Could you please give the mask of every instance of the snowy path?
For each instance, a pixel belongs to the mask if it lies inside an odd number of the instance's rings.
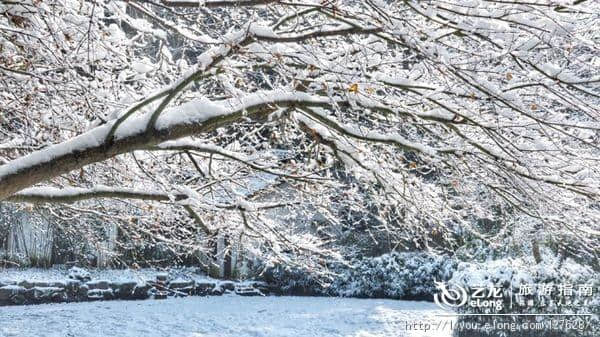
[[[0,336],[53,337],[115,336],[126,337],[151,336],[196,337],[243,337],[247,336],[332,337],[338,336],[389,337],[393,336],[428,337],[450,337],[452,332],[448,329],[441,331],[406,330],[406,324],[431,323],[448,320],[435,314],[444,314],[432,303],[387,300],[298,297],[253,297],[223,296],[219,297],[196,297],[162,300],[97,302],[11,307],[0,307]]]

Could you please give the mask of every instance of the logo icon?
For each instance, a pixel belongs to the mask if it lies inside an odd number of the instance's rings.
[[[454,285],[450,288],[446,282],[440,282],[434,281],[435,285],[439,292],[434,295],[434,301],[440,308],[446,309],[457,308],[463,306],[467,303],[468,299],[468,295],[466,290],[462,286]]]

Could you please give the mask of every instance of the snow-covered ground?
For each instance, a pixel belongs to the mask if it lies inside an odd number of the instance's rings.
[[[140,336],[199,337],[243,337],[247,336],[326,337],[344,336],[381,337],[399,336],[422,337],[451,337],[449,325],[436,329],[436,324],[449,322],[450,318],[435,316],[449,313],[438,309],[433,303],[386,300],[312,297],[246,297],[228,295],[219,297],[199,297],[177,298],[165,300],[95,302],[6,307],[0,308],[0,337],[16,336],[57,337],[74,336],[78,337],[91,336],[97,337],[106,336],[136,337]],[[423,330],[427,323],[433,324],[428,332]]]

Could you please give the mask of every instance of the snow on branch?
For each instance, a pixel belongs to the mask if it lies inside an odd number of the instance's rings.
[[[265,5],[280,2],[280,0],[178,0],[174,1],[170,0],[162,0],[160,3],[165,6],[174,7],[179,7],[196,8],[200,7],[211,8],[236,7],[245,7]]]
[[[0,167],[0,183],[3,187],[0,193],[1,200],[27,187],[92,163],[105,160],[114,156],[136,150],[149,149],[160,143],[209,131],[247,117],[267,116],[276,109],[275,105],[282,106],[304,105],[309,106],[328,106],[332,103],[329,98],[305,93],[277,90],[257,92],[243,97],[216,102],[203,99],[197,99],[165,111],[157,120],[156,128],[148,130],[145,126],[153,113],[148,113],[125,120],[115,135],[115,141],[107,141],[107,135],[113,127],[114,121],[93,129],[79,136],[59,144],[48,147],[11,161]]]
[[[344,135],[364,141],[371,142],[393,144],[409,151],[415,151],[430,155],[436,155],[437,150],[426,145],[414,142],[412,142],[398,134],[384,135],[380,133],[372,131],[365,133],[361,132],[350,126],[340,124],[331,118],[313,109],[303,109],[307,114],[321,123],[334,130],[335,130]]]
[[[101,198],[132,199],[155,201],[176,201],[188,198],[187,194],[178,194],[172,195],[159,191],[119,188],[104,186],[98,186],[91,188],[83,188],[69,187],[65,188],[47,187],[33,187],[25,189],[13,195],[6,199],[7,201],[16,202],[41,203],[71,203],[85,200]]]

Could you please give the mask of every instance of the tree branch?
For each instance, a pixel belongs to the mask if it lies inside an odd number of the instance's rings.
[[[7,198],[6,200],[12,202],[45,203],[70,203],[92,199],[103,198],[135,199],[153,201],[169,201],[173,200],[178,201],[189,198],[184,194],[176,194],[172,195],[158,191],[151,191],[109,187],[105,186],[99,186],[92,188],[72,188],[36,187],[28,188]]]
[[[136,150],[149,149],[163,142],[198,134],[202,134],[245,118],[254,118],[265,117],[277,109],[276,105],[283,106],[310,105],[331,105],[330,99],[326,97],[280,91],[265,91],[251,94],[243,97],[217,102],[202,100],[192,101],[163,113],[157,121],[157,128],[148,130],[144,127],[150,115],[149,113],[129,119],[122,124],[122,132],[117,132],[113,141],[106,137],[113,125],[112,121],[65,142],[34,152],[28,155],[11,161],[0,167],[0,200],[4,200],[9,196],[25,188],[57,176],[96,162],[100,162],[118,155]]]
[[[245,7],[265,5],[278,2],[281,0],[217,0],[199,1],[195,0],[187,1],[183,0],[177,1],[162,0],[161,2],[163,6],[174,7],[197,8],[205,7],[203,8],[213,8],[236,7]]]

